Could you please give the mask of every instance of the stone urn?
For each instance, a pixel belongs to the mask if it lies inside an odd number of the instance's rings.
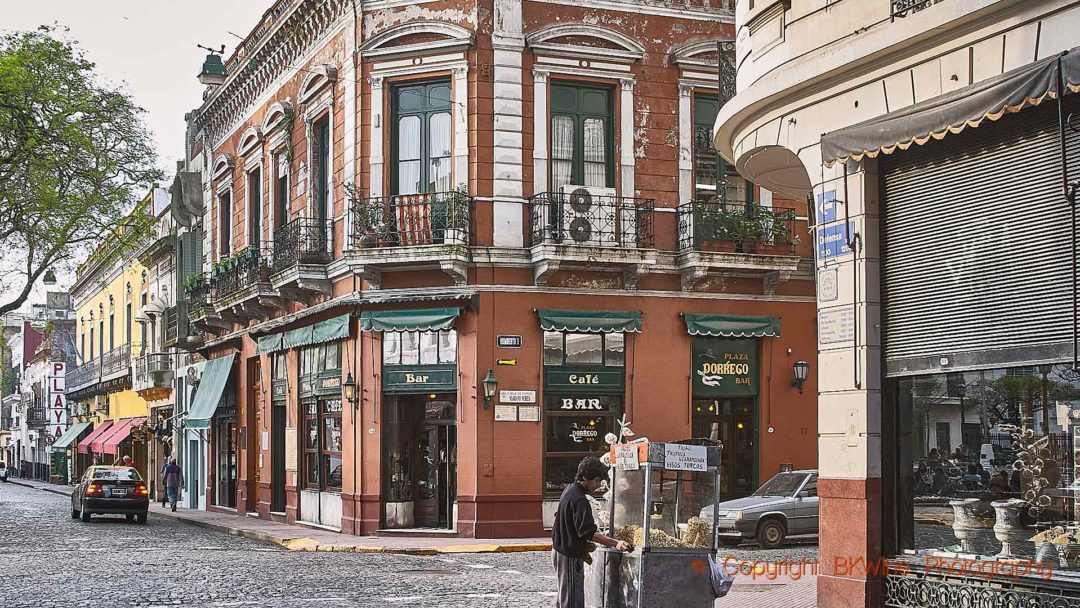
[[[974,553],[974,539],[980,529],[984,528],[982,521],[977,514],[977,507],[981,501],[975,498],[949,500],[949,504],[953,509],[954,513],[953,532],[955,536],[960,542],[961,551],[965,553]]]
[[[1020,520],[1021,510],[1028,505],[1025,501],[1013,498],[1005,500],[993,501],[991,505],[995,512],[995,524],[993,528],[995,536],[1002,544],[1002,548],[997,557],[1002,558],[1010,558],[1014,556],[1013,545],[1023,541],[1026,535]]]

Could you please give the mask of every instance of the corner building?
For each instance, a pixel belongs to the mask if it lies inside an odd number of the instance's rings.
[[[188,162],[173,187],[174,209],[199,240],[198,271],[185,278],[188,325],[180,342],[209,360],[186,378],[198,384],[183,421],[185,432],[208,437],[207,508],[319,526],[353,534],[438,532],[480,537],[541,536],[553,515],[555,500],[581,457],[606,451],[605,436],[624,415],[638,435],[657,440],[705,437],[725,444],[725,498],[747,494],[784,465],[815,467],[816,386],[791,383],[796,360],[815,366],[812,271],[805,202],[784,199],[741,178],[710,147],[710,131],[720,104],[720,65],[729,73],[733,14],[729,2],[694,0],[676,8],[623,0],[589,8],[556,1],[435,2],[277,2],[231,58],[208,57],[201,76],[207,87],[204,103],[189,118]]]
[[[737,4],[737,94],[722,107],[716,123],[715,146],[745,176],[790,197],[814,200],[818,317],[820,558],[817,599],[822,608],[999,605],[1080,606],[1077,480],[1080,470],[1080,365],[1077,352],[1076,213],[1080,152],[1076,118],[1080,105],[1079,5],[1076,1],[928,0],[740,0]]]

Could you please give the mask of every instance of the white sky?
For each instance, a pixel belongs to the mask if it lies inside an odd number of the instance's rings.
[[[99,74],[107,81],[124,84],[137,103],[146,110],[144,118],[156,141],[159,165],[170,177],[183,153],[184,114],[200,105],[203,88],[196,79],[206,53],[195,45],[218,48],[225,43],[227,57],[241,40],[231,33],[245,37],[274,0],[0,0],[0,31],[35,29],[41,25],[57,23],[70,29],[68,36],[84,50],[88,59],[96,63]],[[30,301],[43,301],[45,291],[39,283]],[[58,288],[68,288],[73,277],[61,276]],[[1,301],[5,290],[0,289]]]

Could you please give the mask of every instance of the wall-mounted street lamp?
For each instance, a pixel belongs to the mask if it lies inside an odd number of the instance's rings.
[[[497,392],[498,382],[494,374],[492,369],[489,369],[486,376],[482,381],[484,397],[484,405],[485,409],[489,408],[492,400]]]
[[[359,403],[357,397],[357,384],[351,372],[349,372],[345,381],[342,386],[342,391],[343,399],[350,404],[356,409]]]
[[[803,386],[808,376],[809,368],[809,364],[805,361],[800,360],[793,364],[793,373],[792,386],[798,388],[800,394],[803,394]]]
[[[55,273],[52,269],[48,269],[44,274],[43,281],[44,285],[49,286],[57,285],[57,278]]]

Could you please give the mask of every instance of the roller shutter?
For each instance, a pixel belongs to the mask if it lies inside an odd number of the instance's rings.
[[[973,129],[881,158],[884,307],[884,347],[887,376],[897,376],[1068,360],[1072,356],[1072,316],[1071,211],[1062,194],[1057,105],[1051,102]],[[1080,175],[1080,135],[1071,132],[1067,138],[1071,175]],[[1066,97],[1066,113],[1080,108],[1076,95]]]

